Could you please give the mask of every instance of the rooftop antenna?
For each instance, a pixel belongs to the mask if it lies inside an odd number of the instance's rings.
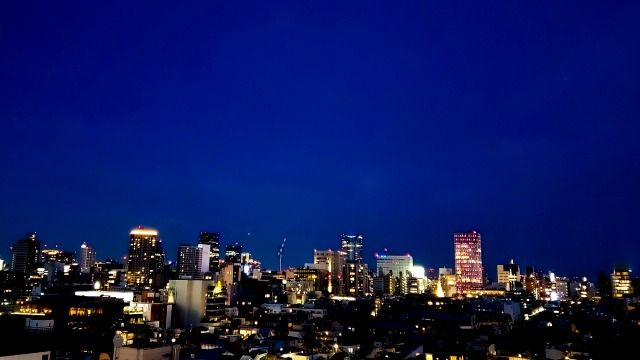
[[[279,258],[279,272],[282,272],[282,258],[284,250],[284,247],[287,239],[286,236],[285,236],[279,248],[278,249],[277,254]]]

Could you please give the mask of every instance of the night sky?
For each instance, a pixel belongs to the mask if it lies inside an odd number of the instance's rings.
[[[477,229],[482,234],[485,269],[495,278],[495,264],[513,258],[522,266],[532,264],[567,276],[607,271],[618,261],[639,265],[640,141],[640,2],[536,2],[535,7],[519,1],[490,2],[406,1],[353,3],[318,1],[192,1],[176,3],[45,2],[3,1],[0,7],[0,256],[7,258],[9,245],[29,231],[37,231],[45,244],[76,250],[84,240],[95,246],[99,258],[122,256],[128,249],[128,230],[140,224],[159,229],[169,259],[175,259],[176,245],[196,242],[199,230],[221,231],[225,243],[240,242],[269,268],[277,266],[276,251],[284,235],[288,236],[283,264],[296,265],[312,261],[313,248],[336,248],[342,232],[363,232],[367,257],[386,246],[391,253],[412,253],[416,262],[428,267],[453,266],[453,232]]]

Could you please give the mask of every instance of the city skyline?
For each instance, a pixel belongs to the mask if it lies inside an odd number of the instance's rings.
[[[202,246],[202,234],[215,234],[218,245],[222,250],[240,246],[243,252],[253,253],[255,258],[261,261],[264,269],[278,271],[278,265],[273,266],[268,259],[262,257],[263,254],[253,252],[252,249],[239,242],[225,242],[220,232],[199,231],[199,238],[194,241],[181,242],[175,245],[175,249],[171,248],[162,250],[165,264],[180,264],[181,248],[185,247],[194,249]],[[283,269],[293,269],[315,261],[315,255],[317,251],[329,250],[343,253],[348,260],[348,250],[344,249],[346,239],[359,239],[359,246],[366,248],[363,233],[351,234],[340,233],[329,245],[312,248],[309,259],[306,253],[303,258],[298,258],[283,263]],[[561,273],[566,276],[581,277],[586,275],[592,279],[598,278],[598,273],[605,273],[618,267],[626,267],[633,269],[634,262],[615,261],[607,268],[598,269],[594,268],[580,270],[574,273],[564,273],[560,267],[546,267],[533,263],[524,264],[538,271]],[[416,265],[436,271],[442,268],[456,269],[459,241],[460,237],[476,236],[479,242],[480,234],[475,228],[464,232],[456,231],[449,235],[454,239],[451,256],[451,262],[433,263],[428,263],[417,257]],[[381,258],[413,258],[412,251],[386,247],[372,253],[364,252],[362,256],[362,262],[374,269],[373,273],[377,273],[377,265]],[[58,244],[52,247],[42,241],[41,246],[42,252],[54,249],[59,252],[68,251],[69,256],[76,254],[79,265],[83,263],[83,253],[87,247],[86,242],[81,243],[79,253],[76,249],[59,247]],[[140,232],[144,233],[148,232],[160,241],[161,246],[166,246],[161,233],[157,228],[144,225],[138,225],[129,231],[129,242],[132,238],[132,234]],[[480,256],[481,263],[480,267],[482,276],[497,282],[498,278],[492,269],[507,262],[489,263],[483,260],[485,255]],[[90,247],[94,261],[114,260],[124,263],[129,262],[127,251],[115,256],[108,255],[96,257],[96,248]],[[37,232],[27,232],[24,237],[17,239],[14,244],[36,237]],[[9,256],[0,258],[5,264],[12,266],[12,254],[9,250]],[[224,256],[216,255],[221,263],[225,260],[224,251],[216,250]],[[210,245],[207,245],[207,254],[212,254]],[[211,268],[219,269],[217,265]],[[210,261],[206,261],[209,268]],[[38,242],[41,242],[38,234]],[[510,261],[514,261],[513,256]]]
[[[45,245],[77,250],[86,240],[101,258],[126,254],[127,231],[141,224],[158,228],[170,258],[181,243],[197,244],[200,231],[220,232],[224,245],[239,242],[262,259],[264,266],[277,269],[279,244],[287,236],[282,265],[296,265],[294,259],[310,259],[313,248],[335,248],[340,233],[365,234],[365,259],[384,248],[411,254],[423,265],[453,266],[451,233],[476,229],[483,235],[483,262],[492,266],[512,260],[565,274],[608,272],[619,261],[634,267],[640,255],[640,244],[631,235],[640,217],[640,141],[640,67],[638,3],[524,4],[379,3],[317,4],[290,2],[262,4],[195,3],[163,6],[53,3],[31,4],[8,2],[0,4],[0,101],[0,257],[9,259],[8,247],[30,231],[37,231]]]

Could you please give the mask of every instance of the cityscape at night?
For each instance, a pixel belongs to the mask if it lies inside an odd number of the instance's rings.
[[[183,3],[0,2],[0,343],[0,360],[288,359],[301,360],[408,359],[436,360],[597,359],[640,359],[640,244],[634,231],[640,223],[640,2],[390,2],[365,2],[253,2],[196,1]]]

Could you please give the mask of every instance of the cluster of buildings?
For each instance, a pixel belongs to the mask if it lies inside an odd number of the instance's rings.
[[[141,226],[130,230],[128,253],[123,259],[98,261],[95,250],[85,242],[77,253],[42,246],[37,234],[31,233],[13,245],[10,266],[0,262],[0,324],[0,336],[38,339],[37,355],[48,351],[50,358],[88,356],[92,358],[195,358],[211,352],[220,358],[287,358],[300,359],[361,358],[416,358],[420,359],[515,356],[532,358],[545,351],[564,357],[587,350],[565,349],[563,342],[547,348],[521,346],[515,337],[519,326],[545,337],[552,327],[567,329],[569,336],[592,328],[579,321],[592,317],[598,320],[633,322],[640,330],[640,315],[636,321],[638,282],[628,267],[615,267],[612,273],[598,279],[598,286],[584,277],[568,278],[526,267],[524,273],[513,260],[496,266],[495,280],[491,281],[482,261],[481,235],[477,230],[453,234],[454,268],[426,269],[416,264],[411,254],[392,254],[386,250],[374,256],[375,268],[362,256],[366,238],[361,234],[341,234],[334,249],[313,250],[313,261],[277,271],[267,269],[238,243],[229,244],[222,250],[220,233],[200,232],[196,243],[178,245],[175,262],[168,262],[158,230]],[[0,354],[17,354],[25,350],[16,345],[0,348]],[[449,342],[452,336],[468,339],[467,346]],[[587,339],[571,343],[589,345]],[[591,355],[601,350],[590,346]],[[8,328],[21,330],[3,333]]]

